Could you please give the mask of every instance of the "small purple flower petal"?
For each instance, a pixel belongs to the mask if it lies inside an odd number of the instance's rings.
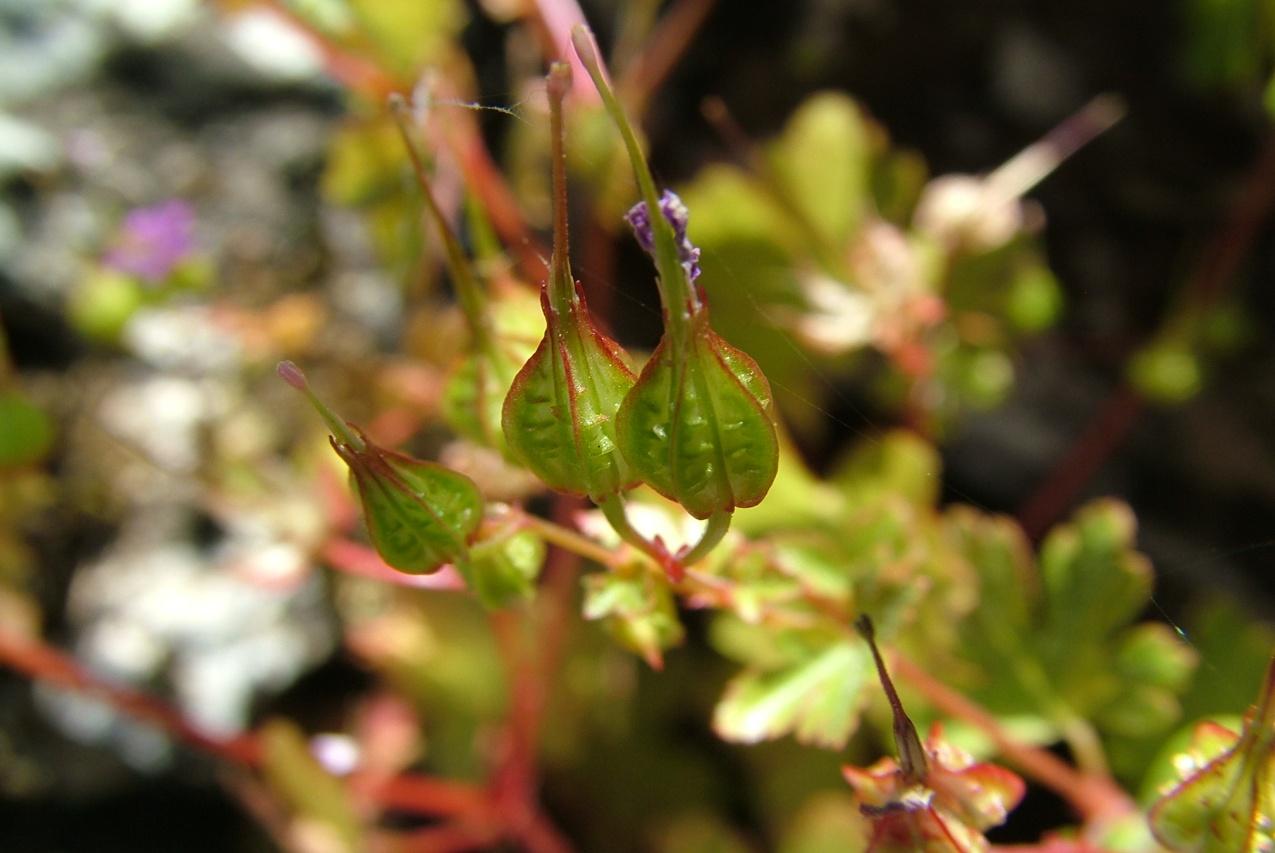
[[[701,273],[699,264],[700,250],[690,242],[687,232],[689,212],[686,206],[676,194],[669,190],[664,190],[659,202],[661,214],[673,226],[678,247],[679,259],[691,282],[695,281]],[[645,202],[638,202],[628,212],[625,218],[632,228],[639,245],[650,255],[654,250],[654,237],[648,209]]]
[[[107,266],[150,282],[159,282],[167,278],[176,267],[193,253],[195,248],[194,234],[195,216],[193,209],[185,201],[170,200],[148,207],[134,209],[126,216],[116,241],[103,257],[103,261]]]

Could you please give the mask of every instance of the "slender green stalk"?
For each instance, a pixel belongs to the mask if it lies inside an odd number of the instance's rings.
[[[328,427],[333,436],[342,444],[359,453],[367,451],[366,442],[341,418],[322,401],[312,390],[305,375],[296,364],[290,361],[283,361],[278,364],[276,369],[279,376],[288,384],[305,395]]]
[[[708,555],[712,550],[724,537],[730,528],[733,515],[733,511],[722,511],[711,515],[699,541],[678,557],[679,561],[684,565],[689,566],[699,561]]]
[[[434,193],[419,150],[411,131],[410,113],[404,99],[396,93],[389,97],[390,107],[410,160],[428,210],[438,229],[445,248],[448,266],[453,280],[458,301],[464,314],[476,347],[489,355],[496,355],[495,337],[483,292],[457,237],[448,222]]]
[[[690,284],[682,268],[674,229],[662,214],[655,183],[635,132],[607,79],[597,52],[592,34],[586,27],[579,25],[572,30],[572,42],[578,57],[593,81],[607,110],[619,131],[627,151],[642,198],[647,208],[652,228],[659,287],[666,314],[666,322],[676,345],[680,347],[687,341],[691,332],[691,319],[703,308],[697,289]]]
[[[658,564],[665,567],[671,559],[669,552],[641,534],[628,520],[624,500],[616,493],[595,502],[611,526],[623,541],[631,545],[654,560]]]
[[[577,300],[575,286],[570,267],[569,250],[568,197],[567,191],[565,137],[563,122],[563,102],[571,84],[570,67],[564,63],[554,63],[547,78],[547,90],[550,109],[553,206],[553,246],[547,292],[550,305],[557,314],[566,315]]]

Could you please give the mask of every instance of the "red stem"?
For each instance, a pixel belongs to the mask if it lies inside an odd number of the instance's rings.
[[[185,719],[179,711],[160,699],[142,692],[108,683],[88,670],[69,655],[50,646],[0,630],[0,663],[35,680],[95,695],[131,718],[151,723],[192,748],[236,766],[252,769],[259,766],[262,758],[260,745],[255,735],[248,733],[229,738],[220,738],[206,734]],[[497,814],[485,792],[476,786],[418,775],[403,775],[386,779],[379,774],[356,772],[345,778],[351,787],[362,788],[380,805],[428,814],[449,815]]]
[[[1113,394],[1025,503],[1018,516],[1029,536],[1036,540],[1066,512],[1086,485],[1124,441],[1144,407],[1142,399],[1130,386],[1122,385]],[[1184,297],[1191,310],[1203,311],[1215,304],[1234,281],[1240,265],[1275,202],[1275,132],[1269,132],[1259,156],[1244,183],[1244,188],[1223,225],[1202,254],[1192,275],[1184,287]]]
[[[187,721],[180,712],[158,699],[147,694],[109,683],[92,673],[70,656],[47,645],[19,637],[0,628],[0,663],[28,676],[50,684],[95,695],[128,716],[153,724],[194,748],[236,765],[255,766],[260,760],[260,746],[250,734],[226,739],[206,734]]]
[[[566,853],[572,847],[538,809],[537,751],[548,686],[554,678],[565,642],[580,559],[577,555],[554,546],[546,562],[544,584],[533,608],[520,617],[507,610],[492,614],[492,627],[508,671],[511,701],[505,734],[505,749],[491,780],[492,796],[501,809],[511,833],[532,853]],[[553,515],[556,521],[566,521],[579,507],[579,500],[559,495],[555,501]]]
[[[635,59],[626,69],[616,85],[617,91],[635,116],[642,115],[650,98],[673,70],[707,20],[715,5],[716,0],[677,0],[649,34]]]
[[[1039,540],[1050,526],[1058,520],[1108,459],[1120,446],[1136,422],[1144,407],[1144,402],[1138,393],[1127,385],[1121,385],[1111,396],[1017,514],[1028,536],[1034,541]]]

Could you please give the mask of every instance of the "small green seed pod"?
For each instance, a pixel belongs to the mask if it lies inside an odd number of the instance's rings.
[[[468,546],[483,519],[484,501],[475,484],[468,477],[436,463],[420,460],[375,445],[358,429],[341,420],[310,389],[303,373],[291,362],[281,362],[277,370],[282,379],[306,395],[330,429],[333,449],[349,467],[352,483],[360,499],[371,542],[386,564],[406,573],[430,574],[446,563],[463,563],[468,560]]]
[[[635,481],[616,445],[615,416],[622,400],[636,379],[620,346],[597,329],[588,310],[582,290],[573,279],[569,265],[564,133],[562,125],[562,102],[570,83],[569,66],[555,63],[548,78],[553,146],[554,244],[550,276],[540,297],[547,328],[542,342],[516,376],[503,406],[503,429],[508,446],[545,484],[559,491],[584,494],[597,501],[621,491]]]

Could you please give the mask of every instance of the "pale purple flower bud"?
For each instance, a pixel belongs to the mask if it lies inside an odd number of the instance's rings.
[[[102,259],[107,266],[150,282],[159,282],[167,278],[171,272],[195,251],[194,231],[196,214],[187,203],[180,200],[170,200],[152,206],[131,210],[125,219],[118,238]]]
[[[699,264],[700,250],[690,242],[687,232],[689,212],[682,200],[673,192],[665,189],[659,203],[662,216],[673,226],[678,249],[679,259],[690,280],[694,282],[701,273]],[[626,220],[634,230],[635,236],[641,247],[649,254],[654,253],[654,234],[646,202],[638,202],[626,214]]]

